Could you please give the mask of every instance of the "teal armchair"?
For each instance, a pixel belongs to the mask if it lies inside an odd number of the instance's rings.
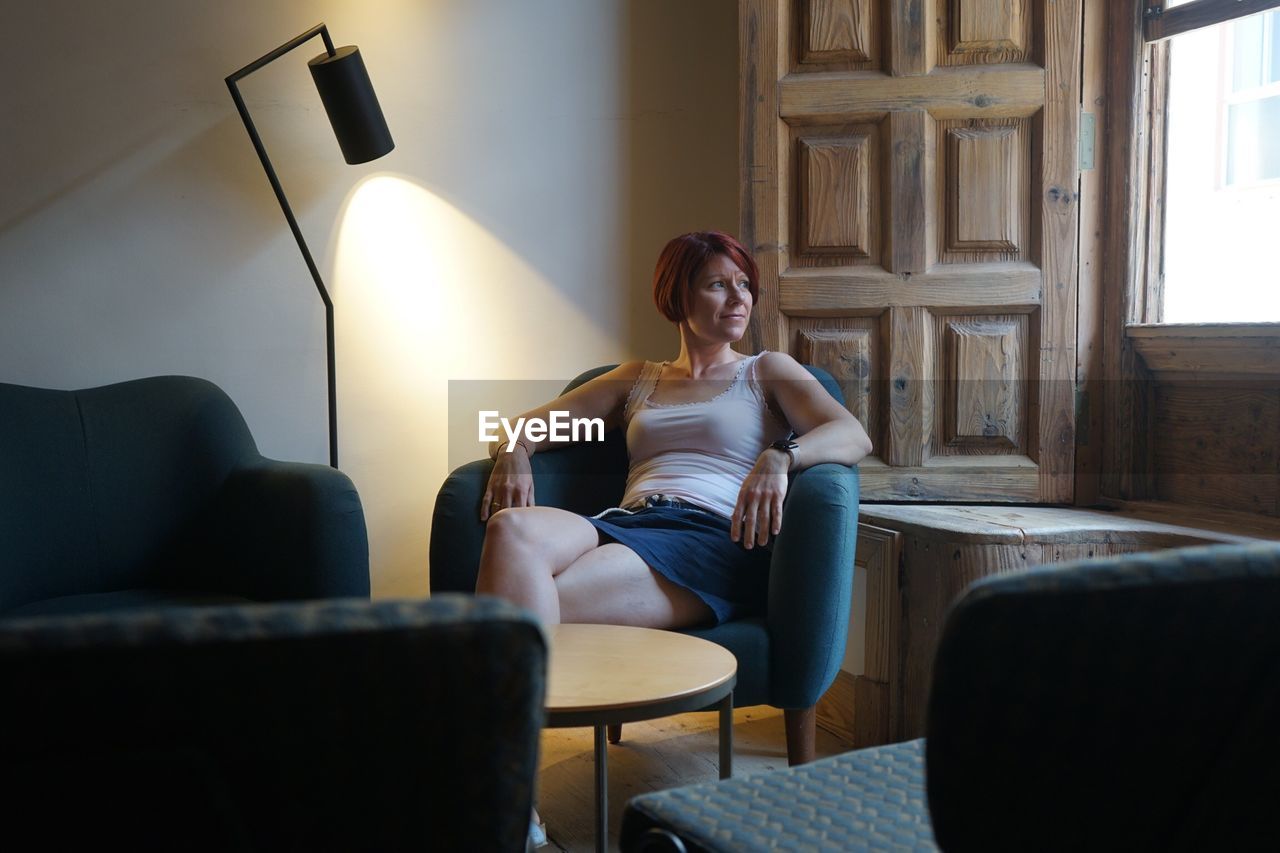
[[[237,407],[217,385],[192,377],[162,376],[69,392],[0,383],[0,619],[167,605],[218,604],[370,595],[365,517],[356,490],[346,475],[327,466],[280,462],[262,457]]]
[[[825,463],[794,474],[786,500],[782,532],[774,541],[766,614],[683,632],[716,642],[734,653],[740,666],[733,700],[738,708],[765,703],[785,710],[789,763],[796,764],[812,760],[814,751],[814,705],[833,682],[843,657],[850,612],[859,493],[857,468]],[[481,459],[456,469],[442,486],[435,504],[430,547],[431,591],[474,591],[484,530],[478,513],[492,462]],[[538,503],[591,515],[620,502],[629,463],[622,430],[613,430],[603,443],[577,445],[536,454],[532,460]],[[843,400],[838,386],[825,370],[808,368],[838,400]],[[606,365],[583,373],[566,387],[566,391],[612,368]]]

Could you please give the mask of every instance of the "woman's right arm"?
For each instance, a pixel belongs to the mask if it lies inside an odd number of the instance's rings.
[[[605,433],[620,425],[627,397],[639,375],[643,362],[633,361],[621,365],[520,416],[527,423],[536,418],[549,424],[552,412],[563,412],[568,419],[602,419]],[[494,462],[480,511],[482,521],[501,508],[535,506],[530,457],[540,449],[553,444],[548,436],[535,442],[523,435],[514,442],[503,439],[490,445],[490,455]]]

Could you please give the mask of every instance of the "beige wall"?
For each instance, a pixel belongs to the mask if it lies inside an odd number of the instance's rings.
[[[669,355],[676,337],[650,306],[647,283],[658,248],[672,234],[698,227],[736,228],[736,4],[731,0],[363,0],[359,2],[140,0],[124,5],[53,0],[6,4],[0,124],[0,381],[60,388],[84,387],[146,375],[180,373],[211,378],[237,400],[265,455],[291,460],[326,461],[323,310],[222,82],[223,76],[322,19],[339,43],[360,45],[398,146],[388,157],[362,167],[343,164],[305,67],[318,41],[248,78],[241,87],[337,304],[340,453],[363,498],[370,530],[375,595],[424,593],[430,511],[450,459],[444,413],[450,380],[565,380],[584,367],[627,357]],[[506,382],[512,406],[550,384]]]

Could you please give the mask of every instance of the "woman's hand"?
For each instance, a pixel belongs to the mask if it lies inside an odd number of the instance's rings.
[[[752,470],[745,479],[739,493],[731,521],[730,534],[733,541],[742,543],[747,550],[757,544],[761,546],[768,544],[770,536],[775,536],[780,532],[783,512],[783,504],[788,486],[789,455],[776,449],[766,449],[760,456]]]
[[[503,508],[534,506],[534,484],[528,452],[520,442],[515,442],[509,451],[504,447],[499,449],[485,490],[480,511],[480,521],[487,521],[492,514]]]

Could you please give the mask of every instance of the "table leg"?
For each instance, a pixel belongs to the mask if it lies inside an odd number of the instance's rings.
[[[729,779],[732,773],[733,709],[733,696],[731,691],[719,704],[719,751],[720,779]]]
[[[596,809],[596,850],[600,853],[607,853],[608,846],[607,793],[607,762],[606,729],[605,725],[595,725],[594,730]]]

